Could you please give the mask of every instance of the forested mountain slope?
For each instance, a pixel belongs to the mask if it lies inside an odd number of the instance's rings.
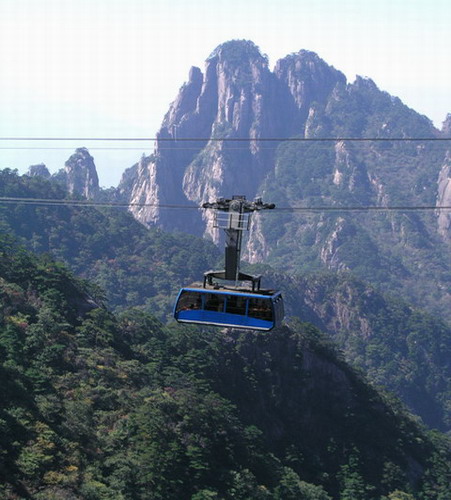
[[[384,296],[375,289],[352,276],[349,272],[291,275],[282,274],[263,267],[254,273],[265,272],[264,282],[283,291],[287,316],[295,316],[312,323],[331,336],[344,353],[349,362],[365,371],[373,383],[387,388],[397,394],[413,412],[421,417],[428,426],[446,431],[451,427],[449,402],[451,395],[451,329],[440,320],[392,296]],[[0,206],[0,226],[3,231],[15,235],[21,242],[37,252],[50,252],[57,258],[68,263],[79,276],[90,279],[102,288],[97,293],[105,296],[108,307],[119,312],[129,306],[137,306],[165,321],[170,318],[173,304],[179,287],[201,278],[205,270],[223,266],[215,263],[219,258],[219,250],[212,243],[184,234],[166,233],[156,228],[146,229],[123,210],[65,206],[16,205]],[[0,191],[2,195],[61,199],[68,194],[60,187],[41,178],[25,176],[7,170],[0,172]]]
[[[145,307],[161,318],[165,318],[170,312],[174,297],[180,286],[200,278],[206,270],[214,266],[219,257],[219,251],[215,245],[184,233],[178,234],[165,233],[156,228],[146,229],[123,209],[115,208],[101,209],[87,207],[9,204],[0,206],[0,230],[16,236],[20,242],[37,253],[51,253],[56,259],[68,263],[79,276],[93,280],[105,291],[109,306],[115,308],[140,305]],[[0,172],[0,196],[52,199],[61,200],[70,195],[59,184],[38,176],[19,175],[13,171],[6,169]]]
[[[348,272],[333,273],[329,272],[310,273],[289,276],[268,270],[265,279],[273,286],[283,289],[287,312],[313,324],[331,337],[342,350],[348,362],[362,369],[374,384],[387,388],[397,394],[414,413],[421,416],[429,426],[448,431],[451,427],[451,416],[449,404],[451,400],[451,329],[449,325],[433,315],[389,294],[383,294],[369,284],[363,282]]]
[[[173,326],[164,327],[152,317],[134,309],[115,316],[96,304],[91,286],[72,277],[67,269],[45,257],[37,258],[2,239],[0,243],[0,290],[2,301],[0,320],[0,373],[2,392],[0,408],[1,442],[0,491],[3,498],[72,499],[130,498],[153,499],[257,498],[326,500],[332,498],[360,500],[395,498],[438,500],[449,497],[449,444],[443,435],[426,433],[397,406],[373,389],[343,362],[328,341],[312,326],[297,324],[267,334],[229,331],[220,332]]]

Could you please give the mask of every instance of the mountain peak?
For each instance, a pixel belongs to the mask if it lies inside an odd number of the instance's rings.
[[[302,49],[297,52],[293,52],[283,58],[278,60],[276,64],[276,73],[288,65],[294,65],[298,71],[302,70],[307,71],[315,68],[323,68],[323,70],[332,71],[335,73],[340,75],[340,78],[346,80],[344,74],[337,70],[332,66],[327,63],[316,53],[305,49]]]
[[[217,58],[234,63],[240,63],[246,59],[254,60],[257,59],[264,59],[267,63],[267,57],[261,54],[259,47],[253,42],[249,40],[233,40],[221,44],[215,48],[208,58],[207,61]]]
[[[99,194],[99,182],[97,173],[93,158],[90,154],[87,148],[82,147],[76,149],[74,154],[65,162],[65,169],[66,179],[68,191],[72,194],[76,193],[81,195],[88,199],[93,199]]]
[[[300,130],[303,123],[307,117],[310,107],[313,102],[326,102],[328,97],[337,84],[346,85],[346,79],[345,75],[328,64],[315,53],[307,50],[300,50],[299,52],[291,54],[277,61],[275,68],[275,75],[289,91],[296,106],[300,113],[300,118],[297,125]]]

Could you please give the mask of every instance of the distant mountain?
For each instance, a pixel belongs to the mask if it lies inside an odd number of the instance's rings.
[[[286,209],[257,217],[245,252],[250,262],[268,262],[278,268],[296,272],[315,269],[348,270],[383,289],[397,293],[447,319],[451,319],[450,271],[451,211],[345,211],[353,207],[430,207],[451,205],[451,156],[449,143],[432,140],[449,137],[449,115],[441,132],[435,128],[430,120],[404,105],[399,99],[380,90],[372,80],[360,77],[348,84],[344,75],[311,52],[304,50],[281,59],[271,72],[266,59],[251,41],[230,41],[219,46],[207,59],[205,73],[195,67],[163,120],[154,154],[146,157],[126,172],[118,190],[123,200],[148,206],[133,206],[130,211],[142,224],[205,235],[217,242],[219,237],[209,212],[184,211],[170,212],[159,207],[166,204],[200,205],[204,202],[241,193],[252,199],[257,195]],[[302,212],[299,207],[332,207],[335,211]]]
[[[378,393],[342,361],[337,353],[314,327],[297,324],[265,334],[252,332],[212,331],[175,326],[163,327],[154,318],[134,309],[116,317],[94,301],[95,287],[74,278],[66,268],[47,257],[35,257],[2,237],[0,241],[0,378],[2,393],[0,408],[0,496],[5,499],[28,498],[85,498],[190,499],[196,498],[344,500],[415,499],[441,500],[450,496],[450,442],[440,433],[427,433],[395,403]]]
[[[245,194],[252,198],[265,178],[274,168],[274,152],[278,141],[267,144],[259,142],[259,138],[283,138],[298,133],[300,125],[307,118],[310,102],[318,100],[331,92],[338,83],[345,84],[345,78],[343,74],[329,67],[314,54],[306,51],[301,52],[302,57],[312,61],[313,70],[308,76],[308,84],[294,82],[283,62],[279,62],[275,74],[269,70],[267,60],[252,42],[232,41],[219,46],[207,59],[205,77],[198,68],[192,68],[189,81],[182,87],[179,94],[166,115],[157,136],[159,140],[155,154],[141,161],[132,181],[124,191],[133,202],[152,202],[156,204],[168,202],[191,202],[197,205],[218,197],[233,194]],[[178,219],[167,216],[156,208],[146,211],[131,210],[139,220],[147,225],[156,223],[168,228],[179,227]],[[205,214],[204,228],[215,237]],[[243,140],[244,142],[223,142],[221,138]],[[298,88],[302,88],[297,96],[290,95]],[[182,138],[184,142],[177,142],[177,138]]]

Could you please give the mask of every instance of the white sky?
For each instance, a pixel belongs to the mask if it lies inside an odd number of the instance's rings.
[[[405,104],[431,119],[438,128],[451,110],[451,2],[446,0],[129,0],[0,0],[0,137],[154,137],[169,106],[188,77],[190,67],[194,65],[204,70],[204,61],[217,45],[232,39],[252,39],[269,58],[271,70],[278,58],[303,49],[314,51],[329,64],[343,72],[351,83],[357,74],[372,78],[379,88],[399,97]],[[76,147],[87,146],[95,159],[102,186],[117,185],[123,171],[137,161],[143,152],[150,153],[154,144],[113,144],[109,146],[137,147],[137,150],[100,150],[97,143],[0,143],[0,168],[9,167],[25,172],[30,164],[44,162],[52,172],[60,169]],[[67,147],[68,149],[31,149],[27,146],[35,148]],[[14,146],[26,149],[3,149]]]

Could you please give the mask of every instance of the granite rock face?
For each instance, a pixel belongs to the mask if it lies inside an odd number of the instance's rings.
[[[290,55],[278,61],[274,71],[276,78],[280,81],[284,88],[288,90],[290,98],[286,105],[286,110],[291,109],[290,117],[292,121],[290,129],[291,134],[298,132],[302,129],[311,110],[312,103],[317,102],[323,102],[327,100],[337,85],[342,86],[346,85],[346,77],[340,72],[325,63],[317,54],[302,49],[299,53]]]
[[[448,113],[446,118],[442,125],[442,132],[445,137],[451,137],[451,113]]]
[[[100,192],[99,181],[94,159],[86,148],[77,148],[65,163],[65,167],[52,175],[44,163],[29,166],[26,175],[32,177],[41,177],[45,179],[50,179],[62,185],[71,194],[79,195],[90,200],[97,199]]]
[[[159,207],[166,204],[183,204],[198,206],[205,201],[235,194],[244,194],[249,198],[262,193],[264,184],[277,170],[277,148],[286,138],[313,139],[342,136],[345,131],[351,136],[362,137],[363,133],[382,139],[399,133],[403,136],[423,134],[426,138],[439,134],[430,121],[404,106],[400,100],[380,91],[371,79],[360,77],[350,84],[342,73],[326,63],[315,53],[303,49],[276,62],[274,72],[269,69],[267,59],[251,41],[235,40],[218,46],[206,61],[205,73],[195,66],[190,70],[188,82],[183,85],[165,117],[158,133],[154,154],[134,166],[133,177],[128,170],[118,189],[133,203],[145,202],[155,206],[148,209],[132,208],[135,217],[145,225],[159,225],[169,229],[181,229],[214,236],[207,214],[194,214],[188,229],[184,220]],[[379,173],[357,157],[351,143],[342,142],[334,145],[336,152],[333,162],[333,183],[346,187],[352,196],[359,191],[363,197],[376,193],[379,201],[390,202],[386,184]],[[376,156],[380,156],[380,149],[370,143],[366,149]],[[443,124],[442,135],[450,128],[451,114]],[[440,176],[441,165],[436,170],[436,179]],[[423,154],[421,148],[414,154]]]
[[[449,151],[439,175],[438,182],[437,207],[451,207],[451,152]],[[451,211],[444,209],[442,210],[437,210],[437,216],[438,232],[444,239],[450,241],[451,239]]]
[[[269,71],[267,59],[251,41],[232,41],[219,46],[206,61],[205,75],[197,68],[191,68],[188,82],[183,86],[164,119],[160,130],[154,155],[147,162],[147,168],[138,167],[132,187],[126,191],[132,204],[144,200],[153,205],[177,203],[198,205],[206,201],[233,194],[244,194],[249,198],[254,197],[269,172],[273,169],[275,148],[280,141],[262,142],[257,139],[266,138],[274,139],[287,137],[302,131],[311,103],[328,95],[336,85],[345,85],[344,75],[330,67],[314,53],[303,51],[279,61],[274,72]],[[186,218],[182,221],[157,208],[148,210],[131,208],[135,217],[146,225],[158,224],[169,229],[186,229]],[[196,213],[189,222],[192,232],[205,233],[216,239],[208,214],[202,214],[203,222]],[[128,181],[124,179],[119,187],[123,192]]]
[[[86,148],[77,148],[75,152],[66,162],[62,177],[64,177],[67,189],[72,194],[77,194],[82,196],[87,199],[95,199],[99,193],[99,181],[93,157],[90,154]]]

